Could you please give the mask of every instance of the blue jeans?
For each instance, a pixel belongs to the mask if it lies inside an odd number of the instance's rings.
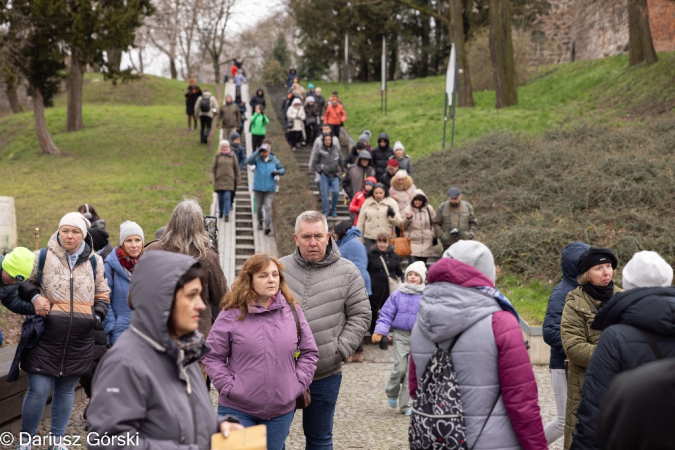
[[[28,388],[23,402],[22,413],[22,432],[28,432],[32,437],[36,434],[46,406],[47,401],[53,386],[54,390],[51,406],[51,436],[64,436],[66,428],[70,418],[73,406],[75,389],[80,379],[80,376],[62,377],[55,377],[34,373],[28,373]]]
[[[216,190],[217,195],[219,204],[219,214],[222,216],[229,216],[229,214],[232,202],[232,195],[233,191],[227,190]]]
[[[339,177],[330,177],[324,174],[320,174],[320,189],[322,208],[322,213],[325,215],[336,212],[337,201],[339,194]],[[332,195],[330,206],[329,204],[329,190]]]
[[[217,410],[219,416],[226,415],[230,415],[236,417],[244,427],[249,427],[264,424],[267,428],[267,450],[280,450],[284,449],[286,439],[289,433],[290,427],[293,420],[294,411],[285,414],[268,420],[264,420],[235,409],[223,406],[219,404]]]
[[[303,428],[306,439],[306,450],[333,450],[333,420],[342,378],[342,372],[336,374],[320,380],[314,381],[310,384],[311,402],[309,406],[303,410]]]

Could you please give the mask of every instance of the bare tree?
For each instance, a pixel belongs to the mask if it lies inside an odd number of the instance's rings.
[[[183,0],[155,0],[155,6],[156,10],[154,15],[146,22],[149,29],[149,37],[151,42],[158,50],[169,58],[170,73],[172,79],[178,79],[178,74],[176,61],[178,54],[178,37],[181,32],[180,12]]]
[[[232,15],[237,0],[204,0],[207,5],[200,18],[199,28],[201,45],[210,58],[214,72],[215,82],[218,83],[221,78],[220,68],[222,64],[220,60],[226,43],[235,41],[227,30],[228,22]]]
[[[644,61],[646,65],[650,65],[658,61],[653,42],[649,19],[649,14],[647,0],[628,0],[629,38],[629,67]]]
[[[134,60],[133,53],[129,50],[129,60],[132,67],[138,74],[144,74],[144,53],[150,41],[149,31],[150,31],[148,27],[144,25],[137,30],[134,43],[138,59],[138,64]]]
[[[0,25],[0,80],[5,84],[5,93],[11,109],[14,114],[20,113],[24,111],[18,96],[18,89],[20,82],[19,70],[16,65],[22,63],[22,55],[16,51],[17,46],[15,41],[19,38],[12,28],[12,22]]]
[[[211,6],[209,0],[193,0],[191,1],[183,1],[178,8],[179,12],[180,28],[178,35],[178,42],[181,55],[184,63],[181,70],[183,79],[188,80],[194,71],[196,63],[193,60],[193,53],[195,41],[198,33],[198,20],[201,14],[207,14]]]

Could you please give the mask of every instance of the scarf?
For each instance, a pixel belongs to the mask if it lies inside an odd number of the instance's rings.
[[[583,291],[587,293],[590,297],[597,301],[601,301],[603,305],[612,298],[614,291],[614,284],[611,280],[607,286],[597,286],[589,283],[582,285]]]
[[[175,342],[179,348],[183,351],[183,358],[180,362],[184,367],[196,361],[200,357],[205,341],[204,335],[197,330],[195,331],[175,340]]]
[[[482,286],[473,288],[484,293],[494,298],[502,309],[502,310],[510,312],[519,320],[519,315],[507,297],[502,294],[496,287]]]
[[[126,253],[120,245],[116,249],[116,255],[122,267],[132,273],[135,266],[138,261],[138,258],[133,258]]]
[[[411,284],[406,282],[399,285],[399,291],[400,291],[405,294],[416,295],[422,294],[425,287],[425,285],[423,284]]]

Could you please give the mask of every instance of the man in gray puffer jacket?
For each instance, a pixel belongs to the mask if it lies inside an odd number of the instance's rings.
[[[297,247],[295,253],[284,257],[280,260],[285,266],[285,279],[300,304],[311,329],[319,351],[319,359],[313,381],[310,386],[312,402],[303,412],[303,425],[307,449],[323,448],[332,449],[332,438],[333,418],[342,378],[341,366],[360,344],[371,322],[371,312],[364,282],[357,267],[351,262],[341,257],[338,247],[331,237],[325,216],[316,211],[305,211],[296,220],[294,237]]]
[[[339,174],[343,171],[343,160],[341,151],[339,147],[333,144],[332,134],[324,133],[322,136],[322,146],[319,148],[312,161],[312,168],[315,173],[320,174],[320,189],[322,209],[322,213],[328,217],[329,211],[332,217],[337,217],[336,209],[340,186],[339,180],[340,180]],[[333,198],[329,199],[329,192]]]

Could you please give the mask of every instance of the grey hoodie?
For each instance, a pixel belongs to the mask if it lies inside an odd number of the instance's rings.
[[[165,450],[205,450],[210,448],[210,436],[217,431],[217,418],[199,366],[194,362],[183,368],[181,362],[183,353],[169,335],[168,322],[177,280],[197,261],[190,256],[162,251],[152,251],[145,254],[136,265],[129,291],[129,301],[133,308],[131,324],[100,363],[93,382],[93,391],[87,414],[91,432],[121,437],[138,435],[138,442],[134,441],[106,447],[91,445],[90,449],[104,448],[109,449],[134,448]],[[208,352],[208,348],[203,346],[201,354]]]

